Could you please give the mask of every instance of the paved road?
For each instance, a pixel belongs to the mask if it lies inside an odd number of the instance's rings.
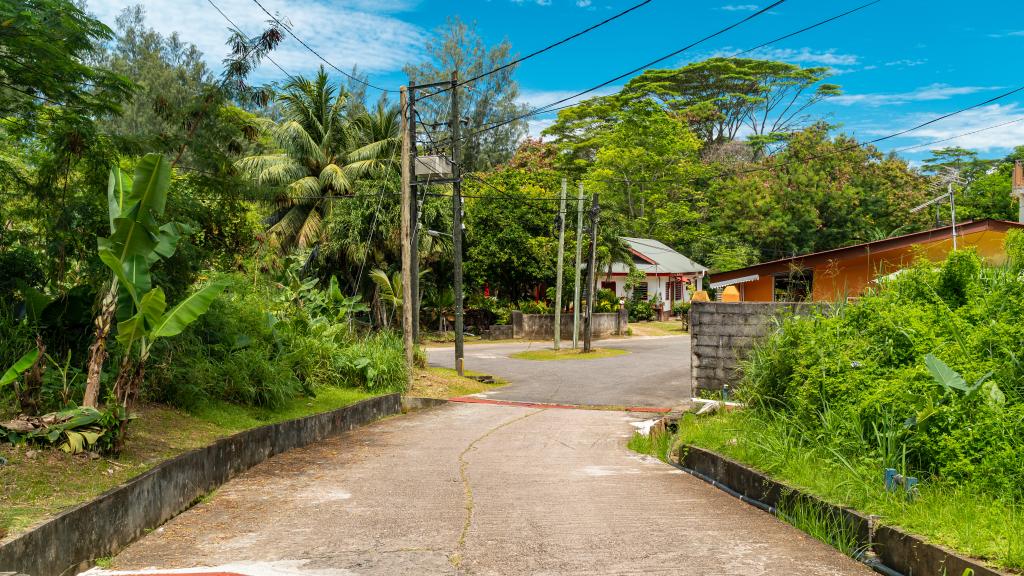
[[[211,567],[254,574],[322,576],[416,574],[504,574],[868,575],[869,570],[806,535],[661,462],[637,456],[625,447],[634,417],[622,412],[529,408],[473,404],[453,404],[426,412],[388,419],[312,446],[276,456],[222,487],[213,496],[135,543],[112,561],[116,569]]]
[[[465,346],[465,369],[498,376],[509,381],[510,385],[484,394],[487,398],[505,400],[563,404],[662,407],[675,407],[691,397],[689,381],[690,361],[690,336],[679,336],[597,341],[597,346],[629,350],[629,355],[590,360],[535,361],[509,358],[511,354],[532,348],[549,348],[551,343],[484,344]],[[428,350],[428,361],[433,365],[452,368],[454,364],[453,348],[436,348]]]

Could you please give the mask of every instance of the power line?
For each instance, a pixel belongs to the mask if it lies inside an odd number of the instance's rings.
[[[293,32],[291,28],[267,10],[259,0],[252,0],[259,8],[284,29],[297,41],[324,63],[351,80],[362,84],[368,87],[384,92],[395,93],[399,91],[379,87],[371,83],[341,69],[326,59]]]
[[[890,151],[894,153],[897,153],[933,145],[957,139],[963,137],[998,128],[1020,122],[1024,121],[1024,116],[1016,119],[1008,121],[956,135],[951,137],[897,149]]]
[[[746,54],[765,47],[769,45],[789,38],[808,31],[859,11],[880,2],[882,0],[874,0],[872,1],[826,19],[800,29],[785,35],[768,41],[752,48],[733,54],[728,58],[734,58],[741,55]]]
[[[836,154],[874,144],[900,136],[951,117],[997,101],[1024,90],[1024,85],[983,101],[948,113],[947,113],[900,131],[870,140],[845,146],[836,152],[809,156],[784,162],[778,165],[756,167],[737,172],[736,175],[740,175],[775,169],[798,162],[803,163],[808,161],[831,157]]]
[[[622,79],[682,53],[707,41],[725,33],[761,15],[782,4],[788,0],[778,0],[770,5],[751,14],[728,26],[706,36],[690,44],[636,68],[573,95],[561,99],[518,116],[480,129],[466,136],[462,140],[467,140],[480,134],[538,114],[545,113],[548,109],[604,87],[612,83]]]
[[[882,0],[875,0],[855,8],[820,21],[784,35],[765,42],[752,48],[738,52],[729,57],[732,58],[748,53],[808,31],[832,22],[838,19],[849,15],[859,11],[881,1]],[[572,103],[553,107],[567,100],[562,100],[534,110],[531,115],[551,113],[577,106],[580,103]],[[569,98],[570,100],[595,89],[592,89],[573,96]],[[486,130],[491,127],[485,127]]]
[[[239,26],[216,4],[211,0],[206,0],[242,37],[246,36]],[[268,54],[263,55],[277,68],[290,79],[294,81],[297,79],[288,72],[280,65]],[[248,57],[248,55],[257,47],[255,46],[250,47],[243,56],[243,59]]]
[[[588,33],[636,10],[651,2],[653,0],[645,0],[633,6],[587,28],[517,59],[488,71],[477,75],[457,83],[454,87],[459,87],[474,82],[483,78],[514,66]],[[421,99],[429,98],[451,90],[453,87],[449,86],[438,90],[430,94],[421,97]]]

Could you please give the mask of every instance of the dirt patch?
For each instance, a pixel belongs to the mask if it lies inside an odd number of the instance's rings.
[[[504,386],[508,383],[499,379],[495,379],[491,382],[483,382],[473,377],[485,376],[476,372],[465,371],[466,377],[459,377],[455,370],[444,368],[431,367],[424,370],[416,370],[408,396],[430,398],[446,399],[480,393]]]

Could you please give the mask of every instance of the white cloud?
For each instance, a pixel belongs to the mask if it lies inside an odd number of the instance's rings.
[[[900,67],[915,67],[926,63],[929,61],[926,59],[901,59],[887,62],[886,61],[883,65],[887,67],[899,66]]]
[[[807,47],[797,49],[787,48],[763,48],[743,55],[742,57],[783,61],[791,63],[808,64],[819,64],[831,66],[845,66],[854,65],[859,62],[859,55],[837,53],[835,49],[817,50]],[[711,53],[709,57],[728,57],[741,51],[742,49],[731,47],[726,47]]]
[[[895,93],[847,94],[831,98],[829,102],[845,106],[856,105],[870,106],[874,107],[888,105],[900,105],[915,102],[947,100],[956,96],[967,95],[983,91],[996,89],[999,87],[958,86],[936,83],[907,92]]]
[[[521,89],[518,102],[527,106],[532,109],[540,106],[544,106],[571,97],[580,90],[539,90]],[[604,96],[617,92],[622,89],[622,86],[607,86],[579,97],[575,97],[560,103],[556,106],[561,106],[575,104],[581,101],[598,96]]]
[[[730,11],[749,11],[753,12],[759,9],[759,5],[749,4],[728,4],[730,5],[725,5],[720,8],[721,10]]]
[[[325,0],[265,0],[264,6],[290,24],[295,33],[328,60],[346,71],[354,65],[369,73],[399,70],[406,62],[418,60],[427,36],[425,31],[392,15],[414,7],[417,0],[352,0],[343,5],[330,4]],[[144,4],[147,13],[146,25],[166,35],[176,31],[184,41],[193,43],[203,52],[207,62],[215,70],[220,70],[223,57],[227,54],[228,23],[204,0],[148,0]],[[266,29],[269,18],[249,0],[218,0],[217,4],[246,34],[255,34]],[[317,68],[322,62],[291,37],[287,37],[271,55],[280,65],[293,74],[307,73]],[[139,0],[90,0],[88,9],[111,27],[122,9],[137,4]]]
[[[577,0],[576,5],[581,8],[586,8],[591,6],[592,2],[592,0]]]
[[[1024,30],[1017,30],[1019,31],[1014,31],[1003,33],[996,33],[988,34],[988,36],[992,38],[1015,37],[1020,37],[1024,36]]]
[[[967,111],[916,131],[906,136],[922,143],[952,138],[961,134],[967,135],[914,150],[918,152],[950,146],[959,146],[981,152],[987,152],[998,149],[1006,149],[1024,144],[1024,121],[1009,123],[1015,120],[1024,118],[1024,106],[1013,103],[1004,105],[994,104]],[[900,126],[913,126],[941,114],[934,112],[924,112],[912,114],[900,119],[894,126],[888,127],[887,132],[897,131]],[[966,134],[990,127],[994,128],[972,134]]]
[[[537,120],[532,120],[528,121],[528,134],[530,138],[536,139],[540,139],[542,131],[554,123],[554,119],[541,119]]]

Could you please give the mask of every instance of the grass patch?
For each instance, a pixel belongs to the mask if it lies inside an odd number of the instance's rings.
[[[408,396],[445,399],[484,392],[507,385],[506,381],[495,379],[495,383],[484,383],[467,376],[482,376],[483,374],[465,370],[466,377],[459,376],[454,369],[431,367],[415,372],[415,376]]]
[[[814,505],[803,499],[782,499],[777,509],[778,516],[785,521],[798,529],[823,542],[832,546],[852,558],[857,558],[862,551],[858,541],[858,535],[840,516],[833,512]]]
[[[316,398],[294,398],[276,410],[241,406],[218,402],[211,403],[192,413],[162,405],[143,405],[136,408],[139,418],[131,422],[126,450],[117,458],[91,457],[87,455],[70,455],[58,450],[33,446],[0,444],[0,455],[9,461],[0,470],[0,534],[7,530],[9,539],[66,509],[84,502],[139,475],[165,460],[190,450],[208,445],[217,439],[246,429],[339,408],[373,396],[363,390],[340,388],[325,388],[318,391]]]
[[[629,326],[633,331],[633,335],[640,336],[667,336],[688,334],[681,319],[675,321],[649,321],[630,323]]]
[[[560,360],[589,360],[613,357],[628,354],[628,350],[609,348],[596,348],[589,352],[583,352],[582,349],[564,349],[557,351],[550,349],[528,350],[510,355],[510,358],[525,360],[541,361]]]
[[[656,457],[660,460],[667,462],[667,453],[672,441],[672,435],[664,433],[658,434],[653,433],[646,435],[639,432],[634,432],[633,436],[628,440],[627,447],[635,452]]]
[[[924,481],[919,485],[920,495],[910,503],[904,497],[886,492],[883,485],[883,464],[879,457],[865,454],[855,459],[846,457],[817,438],[800,434],[791,419],[760,414],[754,411],[737,411],[699,419],[689,416],[680,421],[679,440],[712,450],[752,466],[789,485],[820,497],[832,504],[846,506],[881,517],[884,523],[901,527],[931,541],[1009,569],[1024,570],[1024,513],[1019,502],[987,492],[973,485],[938,481]]]

